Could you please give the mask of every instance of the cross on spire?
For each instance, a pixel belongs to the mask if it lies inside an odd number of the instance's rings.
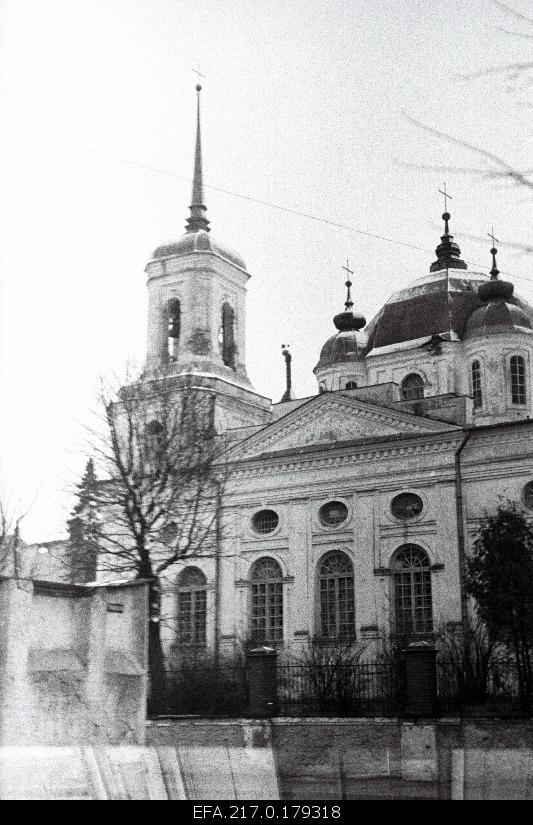
[[[206,77],[205,75],[200,72],[200,65],[198,64],[196,69],[192,68],[192,70],[200,79],[200,77],[205,79]]]
[[[446,182],[444,182],[443,186],[443,190],[439,189],[438,192],[444,196],[444,208],[446,213],[448,211],[447,207],[447,203],[448,199],[453,199],[451,195],[447,192],[446,186]]]
[[[345,307],[347,311],[353,307],[353,303],[350,290],[352,285],[351,277],[354,273],[350,268],[349,263],[349,259],[347,259],[346,264],[342,266],[343,270],[347,272],[347,279],[345,283],[347,290],[347,298],[345,303]]]
[[[346,264],[346,266],[341,267],[347,272],[348,280],[351,279],[348,277],[354,274],[354,273],[349,267],[349,259],[347,259]]]
[[[494,228],[492,226],[491,228],[491,232],[486,234],[492,239],[492,244],[494,248],[496,242],[499,242],[499,239],[495,238],[494,232]]]
[[[495,246],[495,243],[500,241],[494,236],[494,229],[495,228],[491,227],[491,233],[486,234],[491,238],[492,242],[492,246],[491,251],[492,258],[491,279],[493,280],[497,279],[499,272],[496,261],[496,256],[497,250]]]

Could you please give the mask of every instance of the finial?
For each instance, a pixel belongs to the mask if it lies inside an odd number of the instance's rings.
[[[354,273],[349,267],[349,259],[346,260],[346,266],[341,267],[347,272],[347,279],[345,283],[347,290],[347,298],[345,304],[346,311],[349,311],[353,306],[353,302],[351,298],[351,290],[352,282],[350,278]]]
[[[499,272],[496,261],[497,249],[494,243],[499,242],[495,236],[493,226],[491,232],[486,234],[492,239],[492,247],[490,251],[492,258],[492,267],[490,271],[490,280],[480,285],[478,289],[478,294],[481,300],[486,301],[501,301],[506,302],[512,297],[514,290],[514,285],[510,282],[498,279]]]
[[[286,372],[286,388],[280,403],[286,402],[294,399],[294,395],[292,389],[292,380],[291,367],[292,355],[289,349],[289,345],[282,344],[281,346],[282,354],[285,360]]]
[[[452,200],[452,196],[447,192],[446,183],[443,183],[443,189],[437,191],[444,196],[444,204],[445,210],[442,216],[444,223],[444,233],[441,237],[441,242],[436,249],[437,260],[432,263],[430,267],[430,272],[439,271],[443,269],[467,269],[466,263],[460,259],[461,252],[458,244],[454,241],[449,229],[449,223],[451,216],[448,210],[448,200]]]
[[[491,276],[491,280],[496,280],[498,276],[499,272],[496,261],[497,248],[495,247],[495,243],[500,241],[494,237],[494,229],[495,228],[491,227],[491,233],[486,233],[492,240],[492,247],[490,251],[492,256],[492,267],[490,271]]]
[[[200,110],[200,92],[202,88],[200,84],[196,84],[197,100],[197,126],[195,156],[193,181],[190,211],[190,216],[187,220],[186,228],[187,232],[195,232],[201,229],[209,232],[209,222],[206,216],[206,207],[204,203],[201,139]]]
[[[347,279],[345,283],[347,290],[347,296],[345,304],[345,311],[334,316],[334,324],[339,331],[360,330],[365,326],[366,320],[361,313],[353,311],[353,301],[351,295],[352,280],[350,276],[354,274],[349,265],[349,261],[347,258],[346,265],[341,268],[347,273]]]

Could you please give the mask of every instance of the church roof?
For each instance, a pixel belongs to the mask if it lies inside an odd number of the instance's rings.
[[[158,246],[155,250],[152,257],[155,260],[172,256],[179,256],[205,252],[209,252],[227,260],[245,271],[246,265],[243,259],[235,252],[225,245],[221,244],[210,234],[204,229],[198,229],[193,232],[188,232],[179,240]]]
[[[487,311],[487,307],[478,295],[478,287],[489,282],[486,275],[466,270],[443,270],[415,280],[406,288],[392,295],[367,327],[369,339],[368,350],[417,339],[428,338],[435,334],[462,339],[467,331],[469,319],[479,308]],[[517,296],[510,298],[510,305],[516,306],[522,313],[520,317],[529,321],[525,326],[530,326],[533,319],[533,308]]]

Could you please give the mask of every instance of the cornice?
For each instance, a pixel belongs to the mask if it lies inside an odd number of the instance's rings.
[[[337,448],[333,456],[331,450],[326,451],[321,455],[316,453],[285,457],[266,455],[236,461],[232,473],[232,478],[243,478],[256,476],[260,468],[261,475],[284,472],[292,472],[296,470],[343,466],[371,460],[420,454],[453,452],[460,442],[461,429],[455,438],[450,438],[448,433],[444,434],[440,433],[430,436],[422,436],[423,442],[417,439],[415,443],[391,445],[389,447],[379,446],[372,447],[368,444]]]

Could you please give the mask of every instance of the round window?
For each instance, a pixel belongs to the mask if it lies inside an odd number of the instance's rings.
[[[406,520],[413,518],[421,513],[423,509],[423,502],[419,495],[412,493],[403,493],[393,498],[391,505],[391,512],[397,519]]]
[[[522,495],[522,499],[525,506],[529,509],[533,510],[533,481],[529,481],[523,488]]]
[[[279,517],[275,511],[268,509],[264,509],[255,514],[252,519],[252,524],[253,528],[257,533],[266,534],[273,532],[277,528],[279,521]]]
[[[337,501],[332,501],[325,504],[321,507],[319,512],[320,520],[324,525],[331,526],[336,526],[342,524],[348,518],[348,508],[343,502]]]

